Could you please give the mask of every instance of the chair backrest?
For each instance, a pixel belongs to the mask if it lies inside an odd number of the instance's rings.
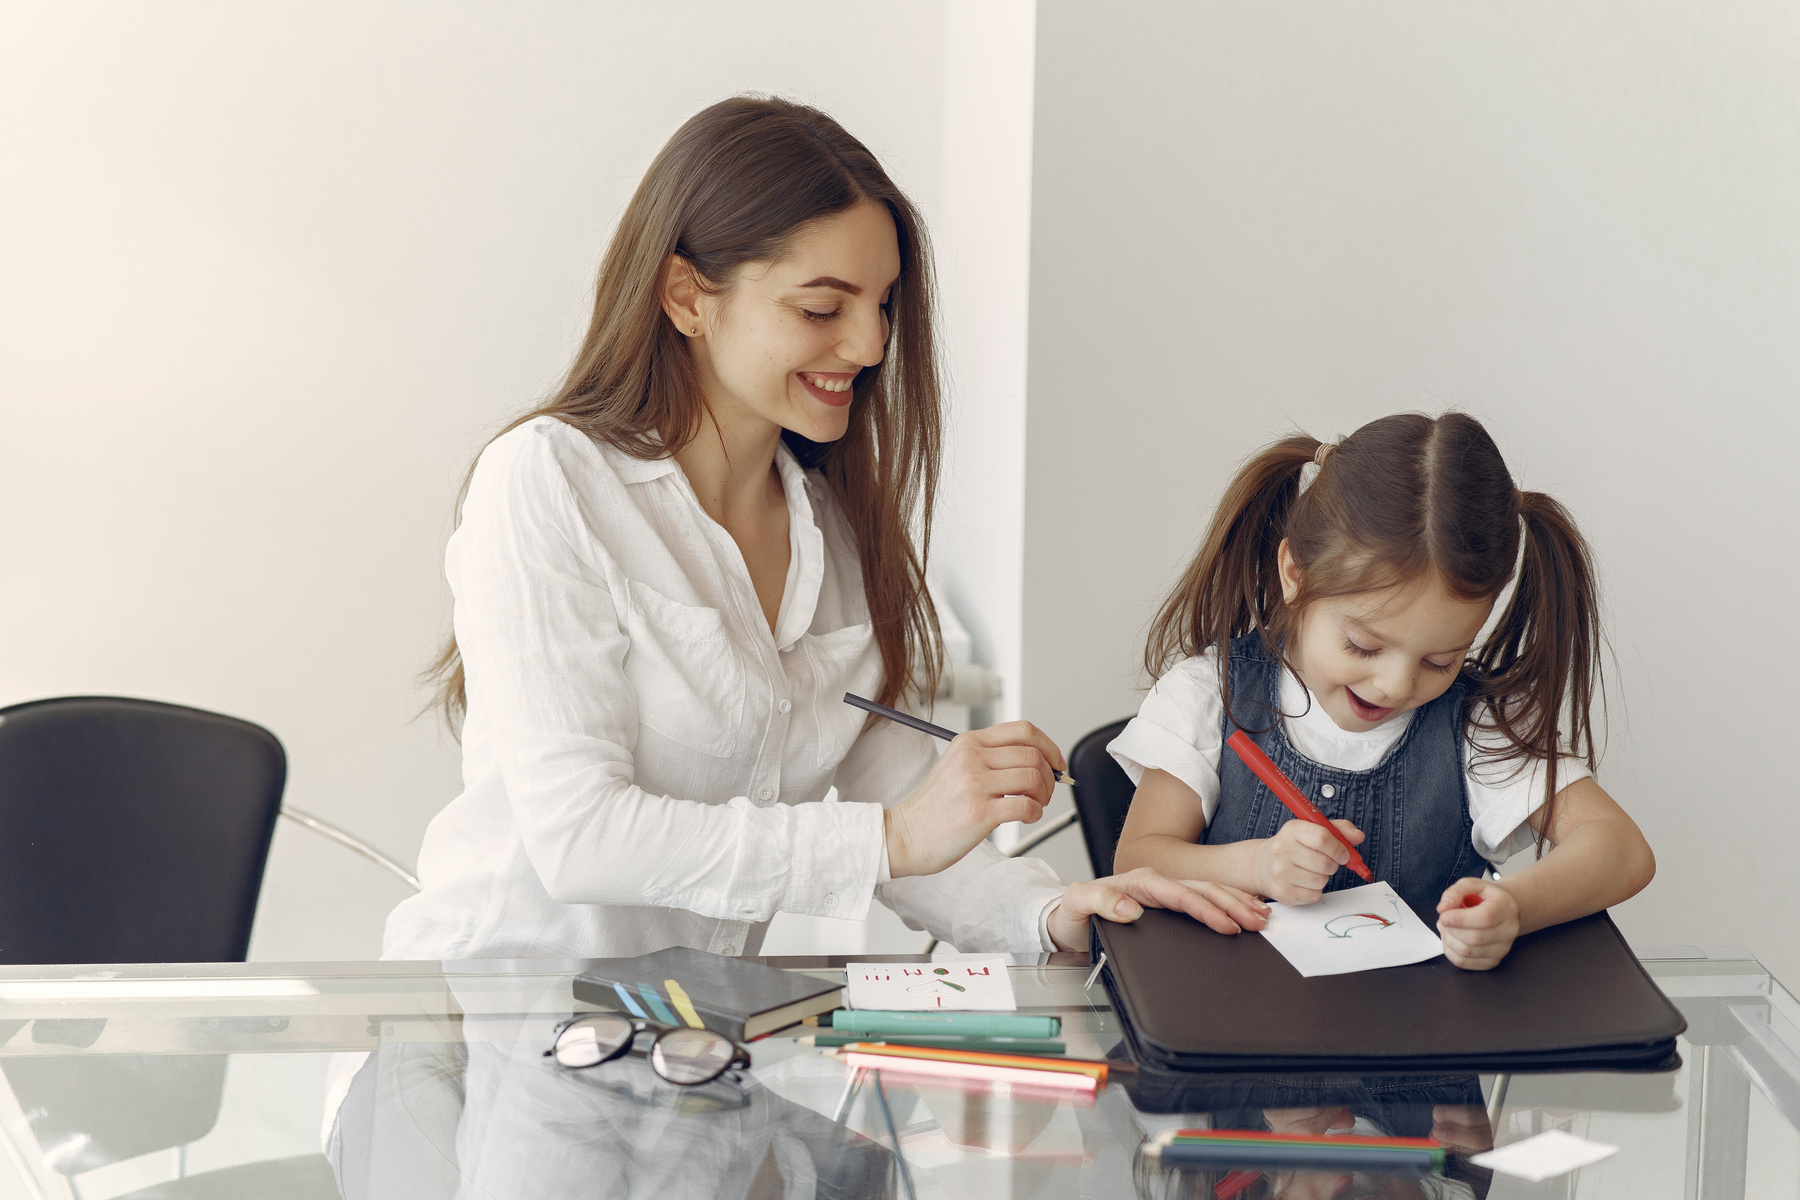
[[[1093,871],[1097,878],[1112,874],[1114,854],[1135,788],[1125,772],[1107,751],[1107,746],[1123,732],[1128,720],[1118,721],[1094,730],[1078,741],[1069,756],[1069,769],[1077,782],[1072,788],[1077,812]]]
[[[0,710],[0,964],[210,962],[243,961],[285,781],[285,752],[271,732],[248,722],[182,706],[118,697],[68,697],[36,701]]]

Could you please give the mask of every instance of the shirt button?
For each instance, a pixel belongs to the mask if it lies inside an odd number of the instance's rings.
[[[837,904],[837,899],[835,894],[827,894],[824,898],[824,906],[827,908],[835,908]]]
[[[1324,798],[1331,799],[1335,794],[1335,787],[1331,784],[1327,783],[1320,786],[1320,793]]]
[[[776,708],[779,712],[785,714],[791,711],[792,705],[788,699],[782,699],[778,701]]]
[[[765,785],[758,789],[757,796],[764,801],[770,800],[774,793],[772,787]]]

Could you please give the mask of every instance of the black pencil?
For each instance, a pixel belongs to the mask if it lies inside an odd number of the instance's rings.
[[[844,696],[845,703],[943,740],[949,742],[957,736],[955,732],[915,716],[847,692]],[[1077,782],[1068,772],[1056,772],[1056,779],[1072,786]]]

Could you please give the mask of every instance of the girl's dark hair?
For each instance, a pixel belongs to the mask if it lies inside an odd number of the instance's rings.
[[[1466,663],[1471,718],[1504,738],[1502,757],[1545,763],[1544,830],[1553,817],[1558,753],[1565,748],[1594,768],[1596,757],[1591,711],[1596,700],[1604,704],[1597,586],[1591,553],[1567,511],[1547,494],[1520,492],[1491,437],[1475,418],[1453,411],[1434,419],[1420,414],[1397,414],[1368,423],[1327,453],[1311,486],[1299,491],[1301,470],[1318,456],[1322,442],[1302,434],[1287,437],[1252,457],[1231,481],[1200,550],[1151,625],[1144,665],[1155,678],[1175,660],[1218,647],[1224,668],[1231,639],[1255,630],[1278,657],[1307,605],[1318,599],[1384,589],[1434,573],[1459,599],[1496,599],[1518,570],[1518,584],[1497,625]],[[1292,604],[1283,600],[1277,550],[1284,539],[1303,575]]]
[[[941,635],[924,576],[942,442],[941,392],[933,329],[934,286],[928,242],[921,218],[872,153],[823,111],[781,99],[739,96],[714,104],[689,119],[656,156],[619,222],[601,265],[590,326],[568,375],[552,399],[508,424],[507,430],[546,414],[642,459],[671,456],[699,434],[705,410],[700,385],[687,344],[662,310],[660,284],[670,255],[686,260],[706,289],[725,291],[746,264],[776,260],[804,226],[867,201],[885,206],[895,225],[902,268],[891,294],[889,341],[883,361],[855,377],[849,430],[837,441],[816,444],[789,431],[782,436],[803,465],[820,470],[855,536],[869,613],[884,669],[881,702],[935,695],[942,662]],[[453,635],[426,675],[438,684],[438,701],[453,729],[467,705],[463,666]]]

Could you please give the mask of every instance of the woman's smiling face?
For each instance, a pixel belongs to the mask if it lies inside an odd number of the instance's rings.
[[[760,419],[820,443],[834,441],[847,431],[856,375],[882,362],[888,337],[891,294],[902,267],[894,222],[885,205],[866,201],[803,227],[780,259],[747,265],[730,287],[714,295],[694,294],[689,302],[698,311],[702,335],[691,340],[709,409],[721,423]],[[671,299],[684,300],[678,281],[671,286]]]
[[[1492,609],[1494,599],[1464,600],[1452,594],[1434,572],[1393,588],[1313,600],[1299,615],[1298,630],[1287,656],[1314,697],[1342,730],[1357,732],[1371,730],[1403,712],[1423,706],[1447,692]],[[1280,549],[1280,570],[1284,594],[1290,603],[1299,590],[1301,574],[1284,541]]]

